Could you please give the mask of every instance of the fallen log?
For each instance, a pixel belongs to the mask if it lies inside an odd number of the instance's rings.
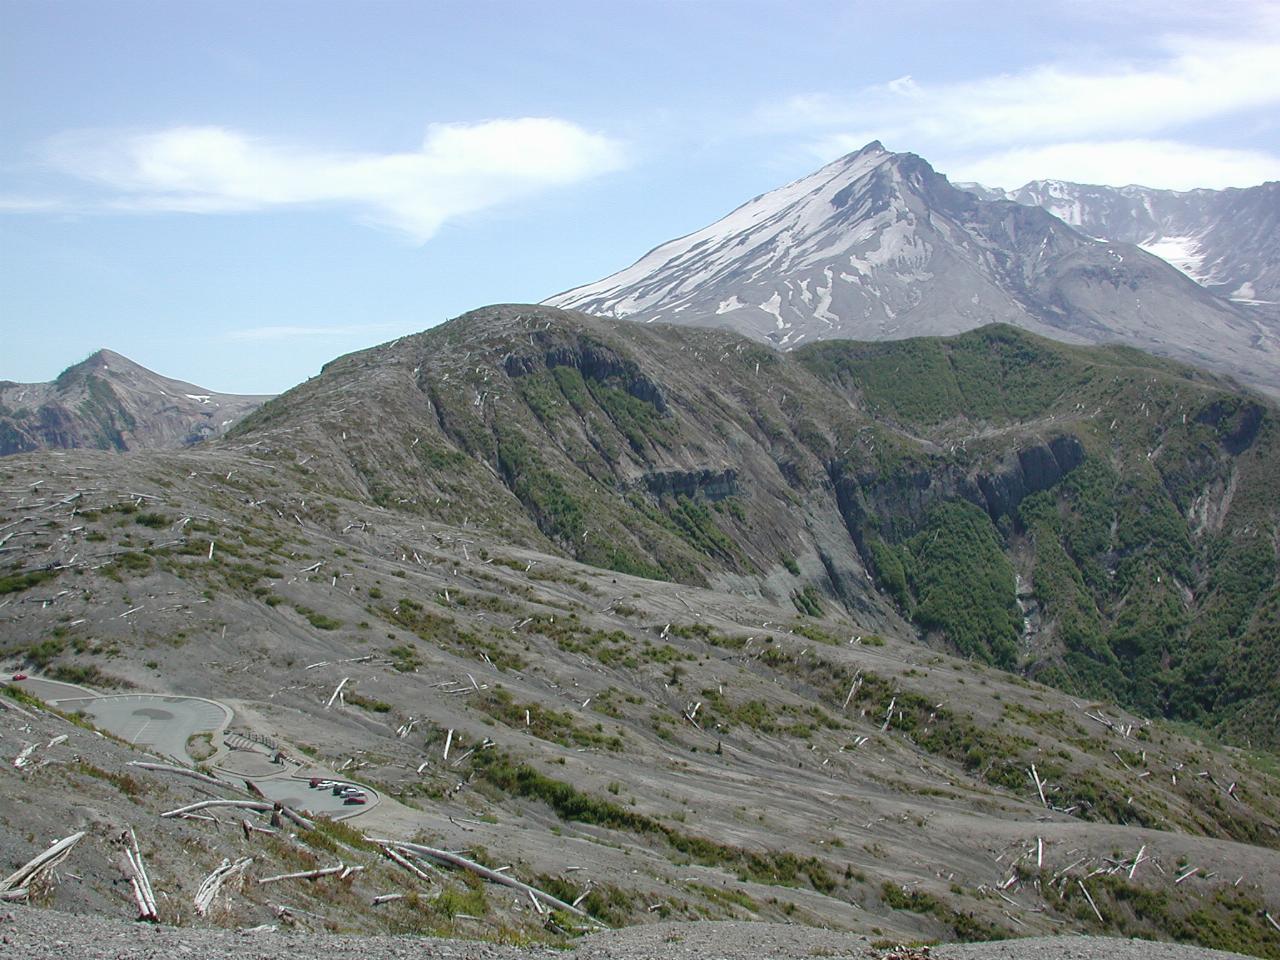
[[[375,838],[365,837],[369,841],[386,847],[393,846],[420,854],[443,863],[469,871],[489,881],[512,888],[537,898],[552,907],[572,913],[608,929],[607,926],[583,910],[546,892],[451,852],[414,843]]]
[[[340,862],[337,866],[272,876],[258,879],[258,886],[291,879],[316,879],[326,876],[338,874],[346,870],[364,868],[349,868]]]
[[[382,846],[383,853],[391,860],[411,872],[423,881],[428,883],[432,882],[432,878],[426,873],[396,850],[388,846]]]
[[[24,892],[42,874],[56,866],[66,858],[74,847],[85,834],[83,830],[55,843],[20,867],[14,872],[0,882],[0,893],[12,892],[21,888]]]
[[[161,818],[169,818],[195,812],[204,809],[221,806],[255,810],[261,812],[278,812],[303,829],[314,829],[314,822],[298,814],[286,806],[262,801],[231,799],[216,799],[202,801],[161,813]]]
[[[140,761],[131,761],[127,765],[134,766],[147,770],[172,774],[186,777],[208,784],[225,788],[238,789],[232,785],[217,778],[203,773],[199,771],[172,765]]]
[[[1100,923],[1106,924],[1099,910],[1089,892],[1082,881],[1078,880],[1077,883]]]
[[[129,879],[139,911],[139,920],[158,922],[158,909],[153,890],[142,859],[134,831],[130,829],[128,834],[131,846],[125,850],[125,860],[130,872]]]
[[[253,862],[251,858],[246,857],[238,860],[233,863],[228,859],[224,859],[219,866],[203,881],[194,898],[194,905],[198,915],[204,916],[212,904],[223,884],[233,877],[243,872]]]

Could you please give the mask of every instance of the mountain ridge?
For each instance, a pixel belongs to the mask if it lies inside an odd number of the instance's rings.
[[[1271,181],[1247,188],[1164,190],[1133,184],[1122,187],[1086,184],[1060,180],[1033,180],[1016,189],[987,188],[977,184],[957,185],[987,199],[1006,199],[1046,209],[1069,224],[1096,238],[1137,244],[1168,261],[1215,294],[1240,304],[1275,307],[1280,299],[1280,245],[1275,238],[1280,229],[1280,181]]]
[[[270,397],[221,393],[160,375],[118,353],[103,347],[62,371],[54,380],[43,384],[0,381],[0,456],[46,448],[64,449],[86,447],[123,451],[174,448],[217,436]]]
[[[1239,566],[1240,586],[1256,603],[1276,588],[1244,570],[1275,570],[1275,557],[1257,537],[1278,522],[1264,480],[1273,451],[1274,407],[1220,377],[1123,347],[1070,347],[998,324],[952,338],[858,343],[827,341],[782,354],[735,334],[692,327],[613,323],[551,308],[504,305],[473,312],[427,332],[344,357],[242,423],[232,439],[305,446],[329,464],[330,481],[350,495],[439,520],[461,513],[509,540],[622,572],[732,590],[781,602],[808,589],[855,612],[876,629],[935,632],[940,642],[1004,666],[1058,671],[1059,682],[1084,692],[1140,697],[1145,710],[1223,719],[1249,711],[1238,691],[1261,692],[1232,657],[1245,633],[1272,651],[1266,621],[1218,620],[1217,588],[1201,580],[1212,555]],[[913,539],[937,521],[957,536],[979,536],[991,566],[1033,582],[1036,552],[1024,546],[1032,524],[1053,548],[1055,583],[1021,599],[1001,584],[998,603],[976,613],[990,629],[925,617],[931,564]],[[1163,640],[1146,639],[1119,655],[1111,645],[1119,611],[1170,601],[1164,591],[1129,593],[1145,582],[1149,575],[1192,591]],[[1052,494],[1063,516],[1088,510],[1081,477],[1115,529],[1086,541],[1076,525],[1102,522],[1094,513],[1062,528],[1022,513],[1024,498]],[[1156,684],[1141,694],[1124,676],[1134,657],[1167,656],[1165,669],[1146,662],[1139,671]],[[1219,677],[1193,697],[1192,646]],[[1155,556],[1145,548],[1151,511],[1160,514],[1167,555]],[[1037,610],[1043,632],[1007,626],[1019,606]]]

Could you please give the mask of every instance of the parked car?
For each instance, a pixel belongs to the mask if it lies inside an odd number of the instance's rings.
[[[344,799],[344,804],[349,805],[362,805],[367,804],[368,800],[366,795],[362,793],[358,794],[347,795]]]
[[[331,790],[333,795],[337,796],[345,789],[349,788],[351,784],[339,781],[332,782]]]

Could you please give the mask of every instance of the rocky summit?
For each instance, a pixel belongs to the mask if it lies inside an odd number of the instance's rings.
[[[830,340],[785,352],[728,331],[610,321],[545,306],[505,305],[342,358],[205,445],[124,455],[84,450],[21,453],[0,463],[0,650],[11,681],[0,698],[0,792],[26,802],[0,806],[0,859],[16,868],[62,850],[68,859],[23,881],[43,905],[188,924],[557,941],[577,930],[669,920],[773,920],[843,929],[874,944],[1088,932],[1176,940],[1270,956],[1280,907],[1280,790],[1273,763],[1277,715],[1276,408],[1225,379],[1127,348],[1068,346],[1008,325],[878,344]]]
[[[220,435],[269,397],[225,394],[159,375],[120,355],[104,348],[65,370],[50,383],[17,383],[0,380],[0,456],[40,449],[82,448],[124,451],[128,450],[177,448]]]

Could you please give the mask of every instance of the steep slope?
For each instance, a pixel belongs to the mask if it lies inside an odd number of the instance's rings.
[[[110,350],[101,350],[63,372],[54,382],[25,384],[0,381],[0,456],[46,448],[87,448],[126,450],[175,448],[223,434],[234,423],[269,398],[216,393],[188,383],[163,377]]]
[[[318,377],[262,408],[235,432],[260,450],[303,451],[322,466],[324,488],[434,520],[466,524],[514,542],[620,572],[719,588],[807,611],[844,607],[876,632],[916,632],[938,646],[1096,695],[1105,694],[1154,714],[1224,725],[1274,744],[1274,729],[1250,728],[1247,718],[1280,708],[1273,676],[1280,652],[1275,626],[1277,501],[1272,477],[1280,473],[1274,407],[1208,375],[1125,348],[1070,348],[1005,327],[984,328],[949,340],[916,340],[873,345],[831,341],[783,354],[732,334],[696,328],[612,323],[550,308],[508,306],[477,311],[434,330],[335,361]]]
[[[654,249],[625,271],[550,298],[546,303],[609,317],[726,327],[784,348],[819,339],[889,339],[956,333],[992,322],[1005,322],[1067,342],[1119,341],[1237,375],[1272,392],[1280,391],[1280,343],[1271,327],[1193,284],[1162,260],[1128,244],[1096,241],[1039,209],[1002,200],[984,200],[954,187],[917,155],[890,153],[876,142],[784,187],[756,198],[710,226]]]
[[[1216,294],[1239,302],[1275,305],[1280,299],[1280,181],[1243,189],[1172,191],[1133,185],[1122,187],[1087,185],[1054,180],[1036,180],[1014,190],[989,189],[973,184],[958,185],[986,199],[1006,199],[1044,209],[1092,237],[1136,244],[1161,257]]]
[[[414,503],[377,505],[334,489],[349,482],[342,453],[368,426],[356,415],[290,436],[289,403],[315,413],[321,392],[283,397],[270,423],[194,450],[121,457],[87,451],[19,455],[0,464],[0,530],[22,534],[8,542],[5,594],[0,606],[2,665],[113,690],[207,696],[233,705],[240,745],[266,740],[300,776],[343,774],[375,788],[384,800],[349,825],[263,832],[266,814],[208,809],[189,819],[156,816],[190,802],[236,795],[236,787],[125,766],[143,755],[126,742],[95,736],[80,717],[6,699],[35,717],[0,709],[0,792],[25,801],[0,805],[0,862],[19,864],[74,829],[88,834],[40,902],[64,909],[133,915],[117,865],[121,832],[135,828],[167,923],[245,927],[266,923],[367,932],[436,932],[521,940],[579,926],[577,917],[538,915],[522,893],[401,867],[363,837],[410,839],[458,851],[567,899],[610,925],[707,917],[815,923],[892,941],[1083,931],[1179,939],[1276,956],[1262,913],[1280,911],[1280,795],[1263,759],[1233,748],[1211,748],[1101,701],[1079,702],[1057,691],[886,633],[824,601],[823,611],[608,571],[511,544],[456,504],[450,523],[432,521]],[[334,365],[390,387],[440,339],[412,339]],[[192,914],[190,894],[221,861],[252,857],[244,884],[227,884],[207,918]],[[346,876],[261,884],[269,876],[339,863],[360,869]],[[424,423],[398,422],[380,434],[386,447],[427,443]],[[248,778],[274,768],[263,754],[231,751]],[[420,463],[423,478],[466,475],[463,456],[442,468]],[[362,396],[388,412],[378,386]],[[335,389],[332,417],[351,395]],[[555,315],[525,308],[543,326]]]

